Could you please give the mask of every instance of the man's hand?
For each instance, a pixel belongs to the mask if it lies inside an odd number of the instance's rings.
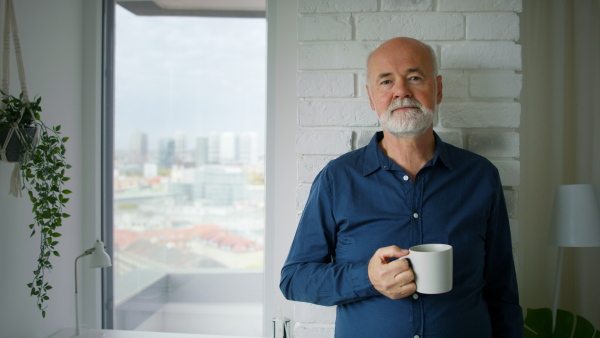
[[[404,250],[396,246],[389,246],[377,250],[371,259],[368,266],[368,273],[370,281],[375,288],[377,290],[385,296],[391,299],[400,299],[414,294],[416,290],[416,285],[414,281],[414,274],[406,259],[389,261],[392,258],[397,258],[409,254],[409,250]]]

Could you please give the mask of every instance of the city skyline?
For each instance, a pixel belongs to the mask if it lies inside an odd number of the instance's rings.
[[[179,163],[194,162],[198,165],[205,164],[259,164],[259,159],[264,156],[264,145],[258,142],[259,136],[257,132],[249,131],[239,133],[225,132],[211,132],[206,135],[198,135],[190,136],[178,130],[172,137],[164,137],[156,140],[156,147],[150,147],[151,140],[146,132],[136,131],[130,135],[127,149],[116,149],[117,153],[127,157],[126,164],[136,164],[141,165],[148,162],[160,162],[166,146],[170,144],[172,155],[172,164]],[[150,154],[154,154],[156,158],[151,158]]]

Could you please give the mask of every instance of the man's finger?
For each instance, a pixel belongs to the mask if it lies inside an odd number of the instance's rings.
[[[408,250],[400,248],[400,247],[394,245],[392,246],[384,247],[377,250],[376,254],[380,259],[382,262],[386,262],[386,263],[390,261],[390,258],[397,258],[402,257],[408,254],[409,252]]]

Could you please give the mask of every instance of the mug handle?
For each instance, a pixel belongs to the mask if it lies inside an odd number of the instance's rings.
[[[397,260],[405,259],[409,259],[412,253],[409,253],[408,255],[400,257],[397,258]]]

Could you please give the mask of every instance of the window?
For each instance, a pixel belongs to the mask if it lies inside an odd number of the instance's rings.
[[[114,139],[111,203],[113,264],[109,315],[114,329],[253,336],[262,336],[262,318],[264,243],[264,157],[266,70],[266,22],[265,18],[242,17],[239,11],[231,12],[235,17],[219,17],[188,15],[206,12],[194,10],[183,16],[136,15],[139,9],[131,7],[146,1],[119,2],[115,12]],[[222,10],[209,13],[227,16]]]

